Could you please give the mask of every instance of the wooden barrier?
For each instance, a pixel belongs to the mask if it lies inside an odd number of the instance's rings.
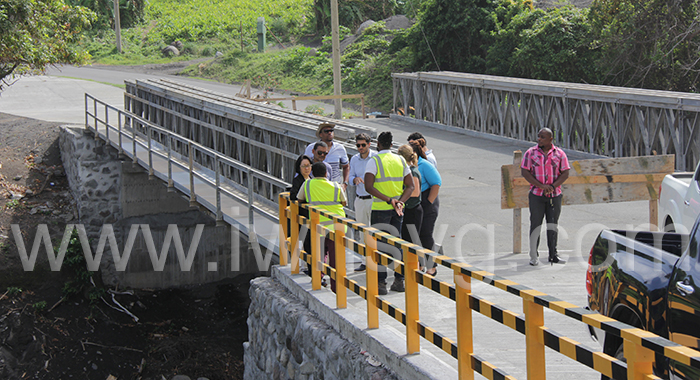
[[[589,204],[649,200],[649,219],[652,230],[656,229],[658,218],[658,189],[665,175],[674,173],[675,155],[637,157],[570,161],[569,177],[562,186],[562,205]],[[528,208],[528,196],[530,185],[521,174],[520,164],[522,159],[522,151],[515,151],[513,165],[503,165],[501,169],[501,209],[514,209],[513,226],[513,253],[521,253],[521,209]]]

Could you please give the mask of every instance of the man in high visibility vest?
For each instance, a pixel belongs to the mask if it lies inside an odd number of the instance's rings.
[[[305,201],[312,206],[317,206],[329,212],[345,217],[343,206],[347,204],[347,198],[344,190],[341,184],[329,181],[326,177],[327,171],[326,165],[322,162],[317,162],[312,165],[312,172],[313,178],[306,180],[300,189],[297,195],[298,200]],[[329,239],[325,239],[325,252],[329,257],[329,265],[335,268],[335,242]],[[327,217],[320,215],[320,224],[328,227],[333,224],[333,221]],[[331,288],[335,293],[335,280],[331,280]],[[345,263],[340,264],[345,266]]]
[[[404,202],[410,197],[414,189],[413,177],[408,166],[402,157],[390,151],[393,138],[391,132],[386,131],[379,134],[377,142],[378,154],[371,159],[366,165],[364,182],[366,191],[373,196],[371,219],[372,226],[397,237],[402,237],[400,232],[402,227]],[[379,265],[378,272],[379,285],[378,292],[379,296],[388,294],[386,287],[386,267]],[[395,272],[394,281],[390,289],[399,292],[405,292],[404,276]],[[402,260],[402,252],[395,247],[391,247],[392,254],[395,259]]]

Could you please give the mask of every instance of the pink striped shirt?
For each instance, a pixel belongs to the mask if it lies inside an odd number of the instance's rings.
[[[550,185],[560,176],[562,172],[570,169],[568,159],[565,153],[554,145],[546,154],[536,145],[527,150],[523,156],[521,164],[521,168],[530,171],[537,180],[543,184]],[[535,195],[540,196],[544,196],[544,191],[536,186],[530,185],[530,191]],[[561,195],[562,191],[559,185],[550,196],[555,197]]]

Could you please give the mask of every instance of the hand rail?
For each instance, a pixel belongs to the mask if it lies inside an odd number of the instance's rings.
[[[155,176],[153,160],[154,156],[167,160],[168,170],[163,175],[167,181],[169,190],[175,189],[172,170],[173,166],[188,171],[189,187],[184,187],[183,192],[189,195],[191,205],[197,205],[199,199],[195,187],[195,178],[215,188],[214,213],[220,221],[223,214],[221,207],[221,193],[224,193],[238,201],[250,205],[249,225],[254,226],[252,210],[275,222],[277,218],[271,210],[277,204],[276,199],[262,198],[256,191],[255,182],[262,181],[263,185],[271,188],[270,194],[275,194],[291,185],[277,178],[168,130],[153,124],[138,116],[110,105],[86,93],[85,98],[85,112],[86,128],[94,132],[96,140],[101,137],[118,149],[120,154],[127,156],[135,163],[139,163],[147,169],[151,177]],[[222,167],[237,170],[246,174],[246,183],[241,183],[231,176]],[[147,157],[145,162],[139,162],[138,151],[139,147],[146,150]],[[241,196],[231,189],[221,185],[224,180],[246,196]],[[117,125],[110,123],[109,112],[116,113]],[[178,145],[183,146],[185,154],[175,152],[173,147]],[[213,162],[214,170],[206,169],[206,159]],[[156,133],[161,140],[167,141],[163,145],[153,140]],[[104,107],[105,117],[101,118],[98,114],[98,108]],[[131,145],[131,152],[124,149],[125,138],[127,146]],[[267,209],[256,205],[256,201],[265,204]],[[138,127],[143,128],[145,133],[137,132]],[[113,138],[109,130],[117,134]],[[211,171],[211,175],[207,175],[206,171]],[[183,157],[187,162],[182,161]]]
[[[475,311],[524,335],[526,340],[527,376],[532,379],[546,379],[545,347],[552,349],[611,378],[660,379],[653,374],[652,365],[656,353],[700,370],[700,352],[584,308],[572,304],[483,270],[400,239],[351,219],[328,212],[318,207],[291,201],[288,193],[280,193],[279,201],[280,242],[280,265],[290,265],[292,274],[299,274],[299,259],[306,261],[311,269],[313,291],[321,288],[321,274],[326,274],[343,286],[336,286],[337,308],[345,308],[347,303],[345,289],[338,292],[338,288],[347,288],[367,300],[367,328],[379,328],[378,313],[379,309],[406,326],[407,354],[419,353],[420,349],[419,336],[423,337],[458,360],[459,379],[473,379],[475,371],[490,379],[511,378],[504,371],[485,361],[473,352],[471,311]],[[578,321],[621,337],[624,341],[626,363],[602,352],[592,350],[546,327],[544,323],[544,307]],[[457,318],[457,341],[452,341],[419,319],[418,302],[418,284],[423,286],[455,302]],[[336,243],[336,263],[344,263],[345,248],[367,257],[366,287],[347,277],[342,268],[333,268],[322,262],[318,241],[323,233]],[[378,296],[377,264],[394,266],[394,270],[405,275],[405,312]],[[472,278],[522,298],[524,316],[494,304],[472,293]],[[418,257],[430,259],[454,272],[454,284],[439,281],[418,271]],[[402,250],[403,262],[375,249],[379,240]],[[300,227],[309,225],[312,252],[305,252],[299,248]],[[345,226],[364,234],[365,245],[348,238],[344,234]],[[330,229],[319,225],[320,215],[331,219],[335,225]],[[309,211],[309,219],[299,216],[299,207]]]

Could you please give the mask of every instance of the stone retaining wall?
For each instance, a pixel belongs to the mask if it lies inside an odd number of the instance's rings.
[[[244,273],[254,273],[259,272],[253,255],[250,251],[247,237],[228,225],[218,226],[212,216],[194,207],[178,192],[169,192],[163,181],[151,178],[141,166],[119,157],[118,151],[100,140],[94,140],[94,135],[83,128],[63,126],[61,130],[59,141],[62,159],[71,191],[76,202],[79,223],[83,225],[90,240],[94,256],[104,225],[111,225],[122,258],[132,225],[148,226],[158,258],[161,254],[161,247],[167,242],[169,225],[175,225],[186,256],[194,237],[197,224],[204,226],[191,266],[183,271],[172,239],[162,270],[155,270],[142,226],[136,235],[126,269],[117,270],[111,249],[106,246],[101,259],[100,272],[104,283],[115,286],[141,288],[164,288],[212,282]]]
[[[244,344],[245,379],[293,379],[297,380],[326,379],[399,379],[394,373],[368,354],[358,345],[347,340],[307,308],[304,303],[273,278],[262,277],[252,280],[249,292],[251,300],[248,321],[249,341]]]

